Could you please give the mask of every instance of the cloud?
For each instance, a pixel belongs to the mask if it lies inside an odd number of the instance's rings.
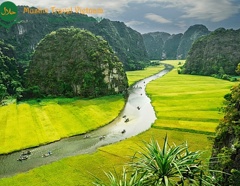
[[[161,16],[151,13],[149,13],[145,15],[145,19],[146,18],[152,21],[164,24],[169,23],[171,23],[171,21],[166,19]]]
[[[10,0],[13,2],[17,5],[24,5],[33,6],[37,8],[46,8],[50,9],[53,6],[57,8],[65,8],[72,7],[73,9],[77,6],[83,8],[101,8],[105,11],[104,12],[103,16],[107,16],[105,17],[111,16],[118,15],[124,12],[128,5],[129,0],[124,0],[116,1],[106,0],[102,1],[96,0],[80,0],[82,1],[76,0],[61,1],[49,0],[40,0],[42,1],[36,0]]]
[[[142,25],[144,24],[144,22],[132,20],[133,21],[126,22],[125,24],[130,27],[132,27]]]
[[[20,5],[26,5],[47,8],[53,6],[61,8],[66,8],[70,6],[77,6],[91,8],[102,8],[104,11],[104,16],[111,18],[113,17],[118,18],[122,14],[128,11],[133,9],[133,3],[135,7],[139,4],[150,7],[172,8],[170,11],[176,10],[182,12],[181,18],[186,19],[190,19],[192,18],[202,20],[206,20],[214,22],[218,22],[227,19],[236,14],[240,12],[240,8],[238,4],[237,0],[175,0],[120,0],[116,1],[108,0],[100,1],[102,0],[70,0],[66,1],[44,0],[12,0],[15,4]],[[158,19],[156,16],[149,14],[151,15],[147,15],[148,19],[153,20],[159,20],[156,22],[164,23],[168,23],[172,22],[165,18],[161,18],[161,15]]]
[[[180,21],[174,25],[178,26],[180,29],[185,30],[186,30],[187,26],[187,25],[184,21]]]
[[[182,18],[193,18],[201,20],[208,20],[214,22],[218,22],[227,19],[236,14],[240,12],[240,7],[235,5],[232,0],[203,0],[199,1],[193,0],[155,0],[162,3],[164,3],[164,8],[176,8],[181,11],[183,12]]]
[[[204,20],[209,20],[213,22],[218,22],[226,19],[239,12],[239,7],[233,5],[230,1],[226,0],[214,0],[210,1],[206,0],[202,0],[201,3],[197,2],[192,5],[192,7],[187,9],[185,7],[185,15],[181,16],[184,18],[194,18]]]

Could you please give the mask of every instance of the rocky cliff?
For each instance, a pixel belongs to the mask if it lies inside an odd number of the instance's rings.
[[[29,87],[39,87],[39,91],[44,95],[59,96],[71,96],[94,97],[111,94],[124,92],[128,86],[126,75],[123,69],[123,65],[105,40],[101,36],[96,36],[88,31],[72,27],[70,28],[63,28],[52,32],[44,37],[37,46],[33,55],[32,61],[30,62],[27,76],[27,80],[29,84]]]
[[[16,59],[19,61],[24,61],[25,63],[30,60],[31,53],[33,52],[38,42],[47,34],[51,32],[60,28],[74,26],[74,27],[87,29],[97,35],[101,36],[108,41],[113,50],[123,63],[127,71],[130,67],[132,70],[139,69],[143,68],[148,61],[148,59],[146,51],[141,34],[134,30],[128,27],[124,23],[107,20],[97,17],[95,18],[80,14],[76,13],[64,14],[55,14],[49,13],[33,14],[23,13],[24,6],[19,6],[18,9],[18,23],[13,25],[10,29],[0,28],[0,39],[4,39],[8,43],[14,46],[16,50]]]
[[[204,36],[209,34],[210,32],[207,28],[206,26],[202,25],[193,25],[192,27],[191,25],[183,35],[179,44],[177,51],[177,57],[180,59],[186,59],[187,56],[189,51],[192,46],[192,45],[199,37]]]
[[[153,32],[151,33],[143,34],[143,38],[148,55],[150,59],[161,59],[165,57],[164,52],[164,47],[165,43],[169,38],[171,35],[169,33],[161,32]]]
[[[193,43],[200,37],[206,35],[207,35],[211,32],[203,25],[194,25],[190,27],[189,27],[185,33],[183,34],[173,34],[173,35],[166,33],[162,32],[158,32],[143,34],[143,37],[146,48],[147,51],[150,59],[186,59],[188,53]]]
[[[240,30],[227,30],[223,28],[219,28],[207,36],[201,38],[195,42],[190,51],[188,57],[184,66],[183,73],[193,74],[206,75],[212,75],[214,74],[220,76],[220,77],[226,74],[231,75],[236,75],[235,71],[237,66],[240,61],[240,55],[239,51],[240,43]]]
[[[116,54],[123,63],[126,70],[136,70],[143,69],[145,66],[146,62],[148,62],[148,57],[145,46],[144,44],[142,35],[129,27],[126,26],[123,22],[115,21],[111,21],[107,19],[103,19],[102,21],[98,23],[96,27],[91,27],[90,30],[97,35],[99,35],[109,42],[110,45],[113,49]]]

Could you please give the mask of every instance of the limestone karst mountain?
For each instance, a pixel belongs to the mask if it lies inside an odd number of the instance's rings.
[[[72,27],[73,28],[64,28],[54,31],[47,35],[39,42],[33,55],[32,61],[30,63],[27,76],[27,80],[29,84],[29,87],[33,87],[38,86],[41,94],[55,96],[71,96],[94,97],[124,92],[128,86],[126,75],[124,71],[123,66],[108,44],[102,37],[95,35],[88,31]]]

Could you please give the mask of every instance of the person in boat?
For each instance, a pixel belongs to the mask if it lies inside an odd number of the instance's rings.
[[[17,159],[17,161],[21,161],[26,160],[30,157],[27,155],[22,155],[18,158],[20,159]]]
[[[140,110],[140,107],[138,105],[137,109]]]
[[[101,140],[105,139],[105,135],[101,136],[100,135],[99,140]]]
[[[42,155],[42,157],[47,157],[53,154],[52,153],[51,151],[48,151],[48,153]]]
[[[125,121],[125,122],[129,122],[129,118],[128,117]]]
[[[26,155],[31,155],[31,151],[29,150],[27,151],[22,152],[21,156],[22,154],[23,156]]]
[[[123,134],[127,131],[124,129],[120,132]]]
[[[88,134],[84,135],[84,139],[86,139],[90,137],[90,135],[86,135]]]

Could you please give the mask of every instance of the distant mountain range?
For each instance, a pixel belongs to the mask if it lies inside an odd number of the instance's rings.
[[[85,29],[90,31],[97,35],[102,36],[106,40],[112,48],[115,53],[123,63],[126,70],[135,70],[144,68],[145,64],[149,62],[149,60],[143,41],[142,35],[136,31],[126,26],[124,23],[116,21],[111,21],[107,19],[89,17],[86,15],[76,13],[66,14],[55,14],[49,13],[33,14],[23,13],[24,6],[19,6],[18,9],[19,14],[18,16],[19,22],[13,25],[10,29],[0,28],[0,39],[4,40],[5,42],[14,46],[16,51],[16,57],[17,61],[21,61],[25,64],[31,59],[31,55],[34,50],[41,39],[47,34],[60,28],[73,26],[73,27]]]
[[[202,25],[194,25],[190,27],[189,27],[185,33],[183,35],[182,33],[176,34],[171,34],[163,32],[155,32],[151,33],[143,34],[143,37],[145,45],[148,55],[150,59],[186,59],[188,53],[192,45],[199,37],[207,35],[210,33],[206,26]]]

